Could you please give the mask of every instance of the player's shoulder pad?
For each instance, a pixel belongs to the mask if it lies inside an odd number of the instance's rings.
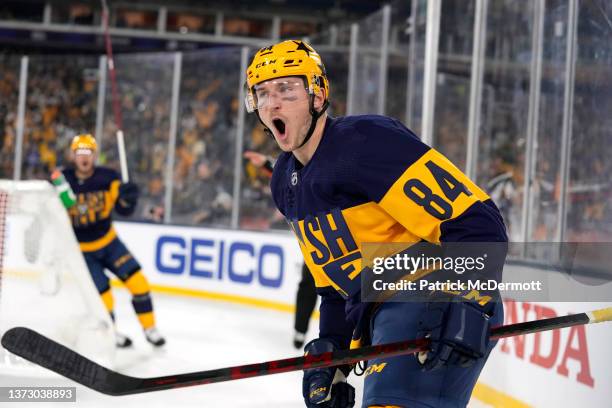
[[[417,146],[423,144],[417,136],[409,129],[397,120],[386,116],[378,115],[353,115],[334,119],[333,126],[336,132],[340,133],[351,142],[365,142],[369,144],[382,144],[387,143],[413,145]],[[358,148],[356,145],[352,148]]]
[[[335,126],[341,134],[338,139],[343,141],[354,153],[355,175],[372,200],[376,201],[380,200],[391,186],[405,171],[422,157],[431,148],[425,144],[410,130],[397,120],[385,116],[375,115],[361,115],[345,117],[339,120]]]
[[[409,129],[396,119],[379,115],[358,115],[339,118],[333,122],[334,133],[338,133],[338,137],[333,138],[349,147],[357,162],[364,164],[368,162],[387,161],[405,169],[417,160],[431,148],[425,144]]]

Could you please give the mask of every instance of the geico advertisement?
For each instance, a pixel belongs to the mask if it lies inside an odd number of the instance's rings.
[[[183,288],[192,290],[242,296],[269,301],[294,304],[302,258],[294,236],[282,233],[265,233],[147,224],[116,222],[115,225],[120,238],[140,263],[145,274],[154,285]]]
[[[612,371],[610,367],[612,363],[612,326],[608,324],[591,324],[521,336],[510,337],[500,340],[483,371],[479,381],[505,393],[522,402],[534,407],[567,407],[574,406],[609,407],[612,400]],[[508,299],[504,300],[505,311],[505,325],[589,311],[611,306],[609,303],[567,303],[519,302]]]

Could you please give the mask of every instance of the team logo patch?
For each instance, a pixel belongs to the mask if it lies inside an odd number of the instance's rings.
[[[298,177],[297,172],[293,172],[291,176],[291,185],[296,186],[298,182]]]

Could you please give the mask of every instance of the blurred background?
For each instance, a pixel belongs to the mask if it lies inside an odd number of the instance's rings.
[[[602,0],[492,1],[397,1],[386,5],[377,1],[314,1],[270,0],[256,3],[245,1],[178,1],[171,3],[141,0],[128,2],[110,1],[110,25],[131,175],[145,193],[135,218],[143,221],[264,230],[286,227],[272,206],[265,176],[242,160],[241,152],[248,149],[274,155],[274,142],[265,136],[255,117],[245,114],[241,99],[245,58],[258,48],[284,38],[305,38],[321,53],[331,80],[332,115],[379,113],[398,118],[453,161],[493,195],[502,210],[514,241],[611,240],[612,220],[610,173],[612,86],[612,44],[611,3]],[[69,140],[78,132],[93,132],[102,146],[100,162],[116,168],[117,156],[100,3],[96,1],[4,1],[0,3],[0,177],[19,179],[46,178],[52,168],[66,164]]]
[[[144,221],[253,229],[284,228],[284,223],[273,209],[265,176],[242,161],[241,154],[246,148],[274,155],[274,142],[265,136],[256,119],[242,110],[244,56],[265,45],[287,38],[306,38],[321,53],[331,80],[332,115],[379,113],[398,118],[453,161],[493,195],[504,213],[513,241],[611,240],[612,232],[611,184],[607,175],[611,169],[611,92],[612,44],[611,3],[602,0],[494,1],[399,1],[385,5],[377,1],[311,1],[271,0],[254,3],[246,1],[173,1],[110,1],[110,25],[131,175],[145,191],[136,218]],[[46,178],[52,168],[66,164],[67,145],[74,133],[93,132],[102,146],[100,162],[116,168],[117,154],[99,1],[43,1],[3,1],[0,5],[0,177],[20,179]]]

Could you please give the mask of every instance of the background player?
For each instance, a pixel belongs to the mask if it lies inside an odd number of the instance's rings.
[[[156,328],[155,319],[149,284],[143,273],[139,264],[118,237],[112,223],[112,213],[113,209],[119,214],[127,216],[134,212],[139,194],[138,187],[133,183],[121,183],[119,175],[112,169],[95,165],[97,146],[95,139],[89,134],[82,134],[74,137],[70,147],[74,161],[74,168],[66,168],[61,173],[57,169],[52,176],[52,180],[64,176],[76,197],[76,203],[68,209],[69,214],[75,233],[89,270],[106,308],[114,321],[114,302],[108,278],[103,270],[108,269],[123,282],[132,295],[132,303],[148,342],[157,347],[165,345],[165,340]],[[119,347],[129,347],[132,343],[131,339],[117,332],[115,344]]]
[[[405,356],[369,361],[371,369],[366,372],[363,406],[462,407],[468,403],[473,388],[494,343],[489,341],[489,326],[503,322],[503,309],[497,293],[483,294],[482,301],[453,301],[403,302],[363,303],[360,295],[361,251],[363,242],[384,243],[507,242],[506,231],[499,211],[487,195],[441,154],[423,143],[398,121],[386,117],[370,115],[339,118],[328,117],[325,112],[329,104],[329,84],[321,58],[312,47],[301,41],[285,41],[262,49],[255,54],[247,70],[247,108],[255,113],[283,151],[275,166],[271,186],[276,205],[290,223],[322,298],[319,337],[306,345],[305,352],[315,354],[366,343],[379,344],[428,336],[431,341],[430,351],[419,358]],[[302,394],[308,407],[349,407],[354,405],[354,388],[347,383],[348,367],[305,370]],[[495,267],[500,269],[504,259],[498,259]]]

